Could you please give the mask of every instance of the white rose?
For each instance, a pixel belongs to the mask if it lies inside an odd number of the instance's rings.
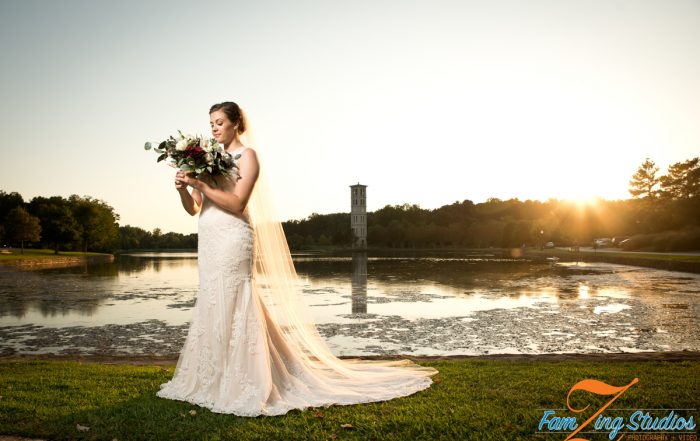
[[[187,139],[180,139],[176,144],[176,149],[180,151],[184,151],[187,147],[189,143]]]
[[[205,156],[205,160],[207,163],[211,163],[213,160],[213,158],[211,154],[210,153],[206,153]]]
[[[200,141],[200,147],[203,149],[207,149],[209,146],[209,140],[204,138],[203,137]]]

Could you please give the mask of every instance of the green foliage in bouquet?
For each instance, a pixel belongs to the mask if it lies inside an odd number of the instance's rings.
[[[193,174],[196,178],[203,174],[216,175],[221,175],[233,170],[237,171],[238,167],[236,161],[241,155],[233,156],[224,150],[223,146],[214,139],[209,139],[202,136],[185,135],[178,129],[178,138],[171,136],[154,147],[151,142],[146,142],[144,146],[145,150],[153,149],[159,155],[157,162],[168,160],[168,165]]]

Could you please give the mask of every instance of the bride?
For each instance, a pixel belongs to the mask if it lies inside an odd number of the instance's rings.
[[[333,355],[316,328],[305,303],[283,230],[275,215],[266,184],[264,154],[255,144],[246,115],[236,103],[225,102],[213,105],[209,112],[213,137],[238,159],[239,168],[219,176],[203,175],[198,179],[181,171],[176,172],[175,183],[185,210],[191,215],[198,215],[198,254],[199,288],[188,333],[171,380],[161,385],[156,396],[198,404],[214,412],[253,417],[260,415],[282,415],[293,409],[383,401],[412,394],[429,387],[437,370],[417,365],[409,360],[381,360],[341,359]]]

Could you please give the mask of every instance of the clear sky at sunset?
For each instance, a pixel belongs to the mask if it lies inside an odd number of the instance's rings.
[[[667,165],[700,155],[700,1],[594,1],[259,1],[237,2],[0,0],[0,124],[2,156],[0,190],[20,192],[25,197],[80,194],[104,200],[121,215],[120,224],[185,233],[197,232],[197,219],[184,212],[173,184],[174,170],[156,161],[156,153],[142,149],[145,141],[158,141],[177,131],[209,133],[209,106],[230,99],[246,109],[266,157],[281,220],[298,219],[316,213],[349,212],[349,184],[366,184],[370,212],[389,204],[412,203],[428,209],[466,199],[479,203],[490,197],[530,199],[603,197],[607,199],[628,198],[628,179],[648,156],[665,172]]]

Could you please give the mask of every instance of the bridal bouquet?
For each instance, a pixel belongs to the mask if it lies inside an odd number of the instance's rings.
[[[229,153],[214,139],[208,139],[202,136],[184,135],[178,129],[178,138],[171,136],[156,147],[152,146],[151,142],[146,142],[144,148],[149,151],[152,147],[156,153],[160,153],[157,162],[167,159],[170,166],[188,172],[193,172],[196,178],[203,174],[216,175],[222,175],[230,170],[237,171],[238,167],[236,160],[240,157],[240,153],[234,157]]]

